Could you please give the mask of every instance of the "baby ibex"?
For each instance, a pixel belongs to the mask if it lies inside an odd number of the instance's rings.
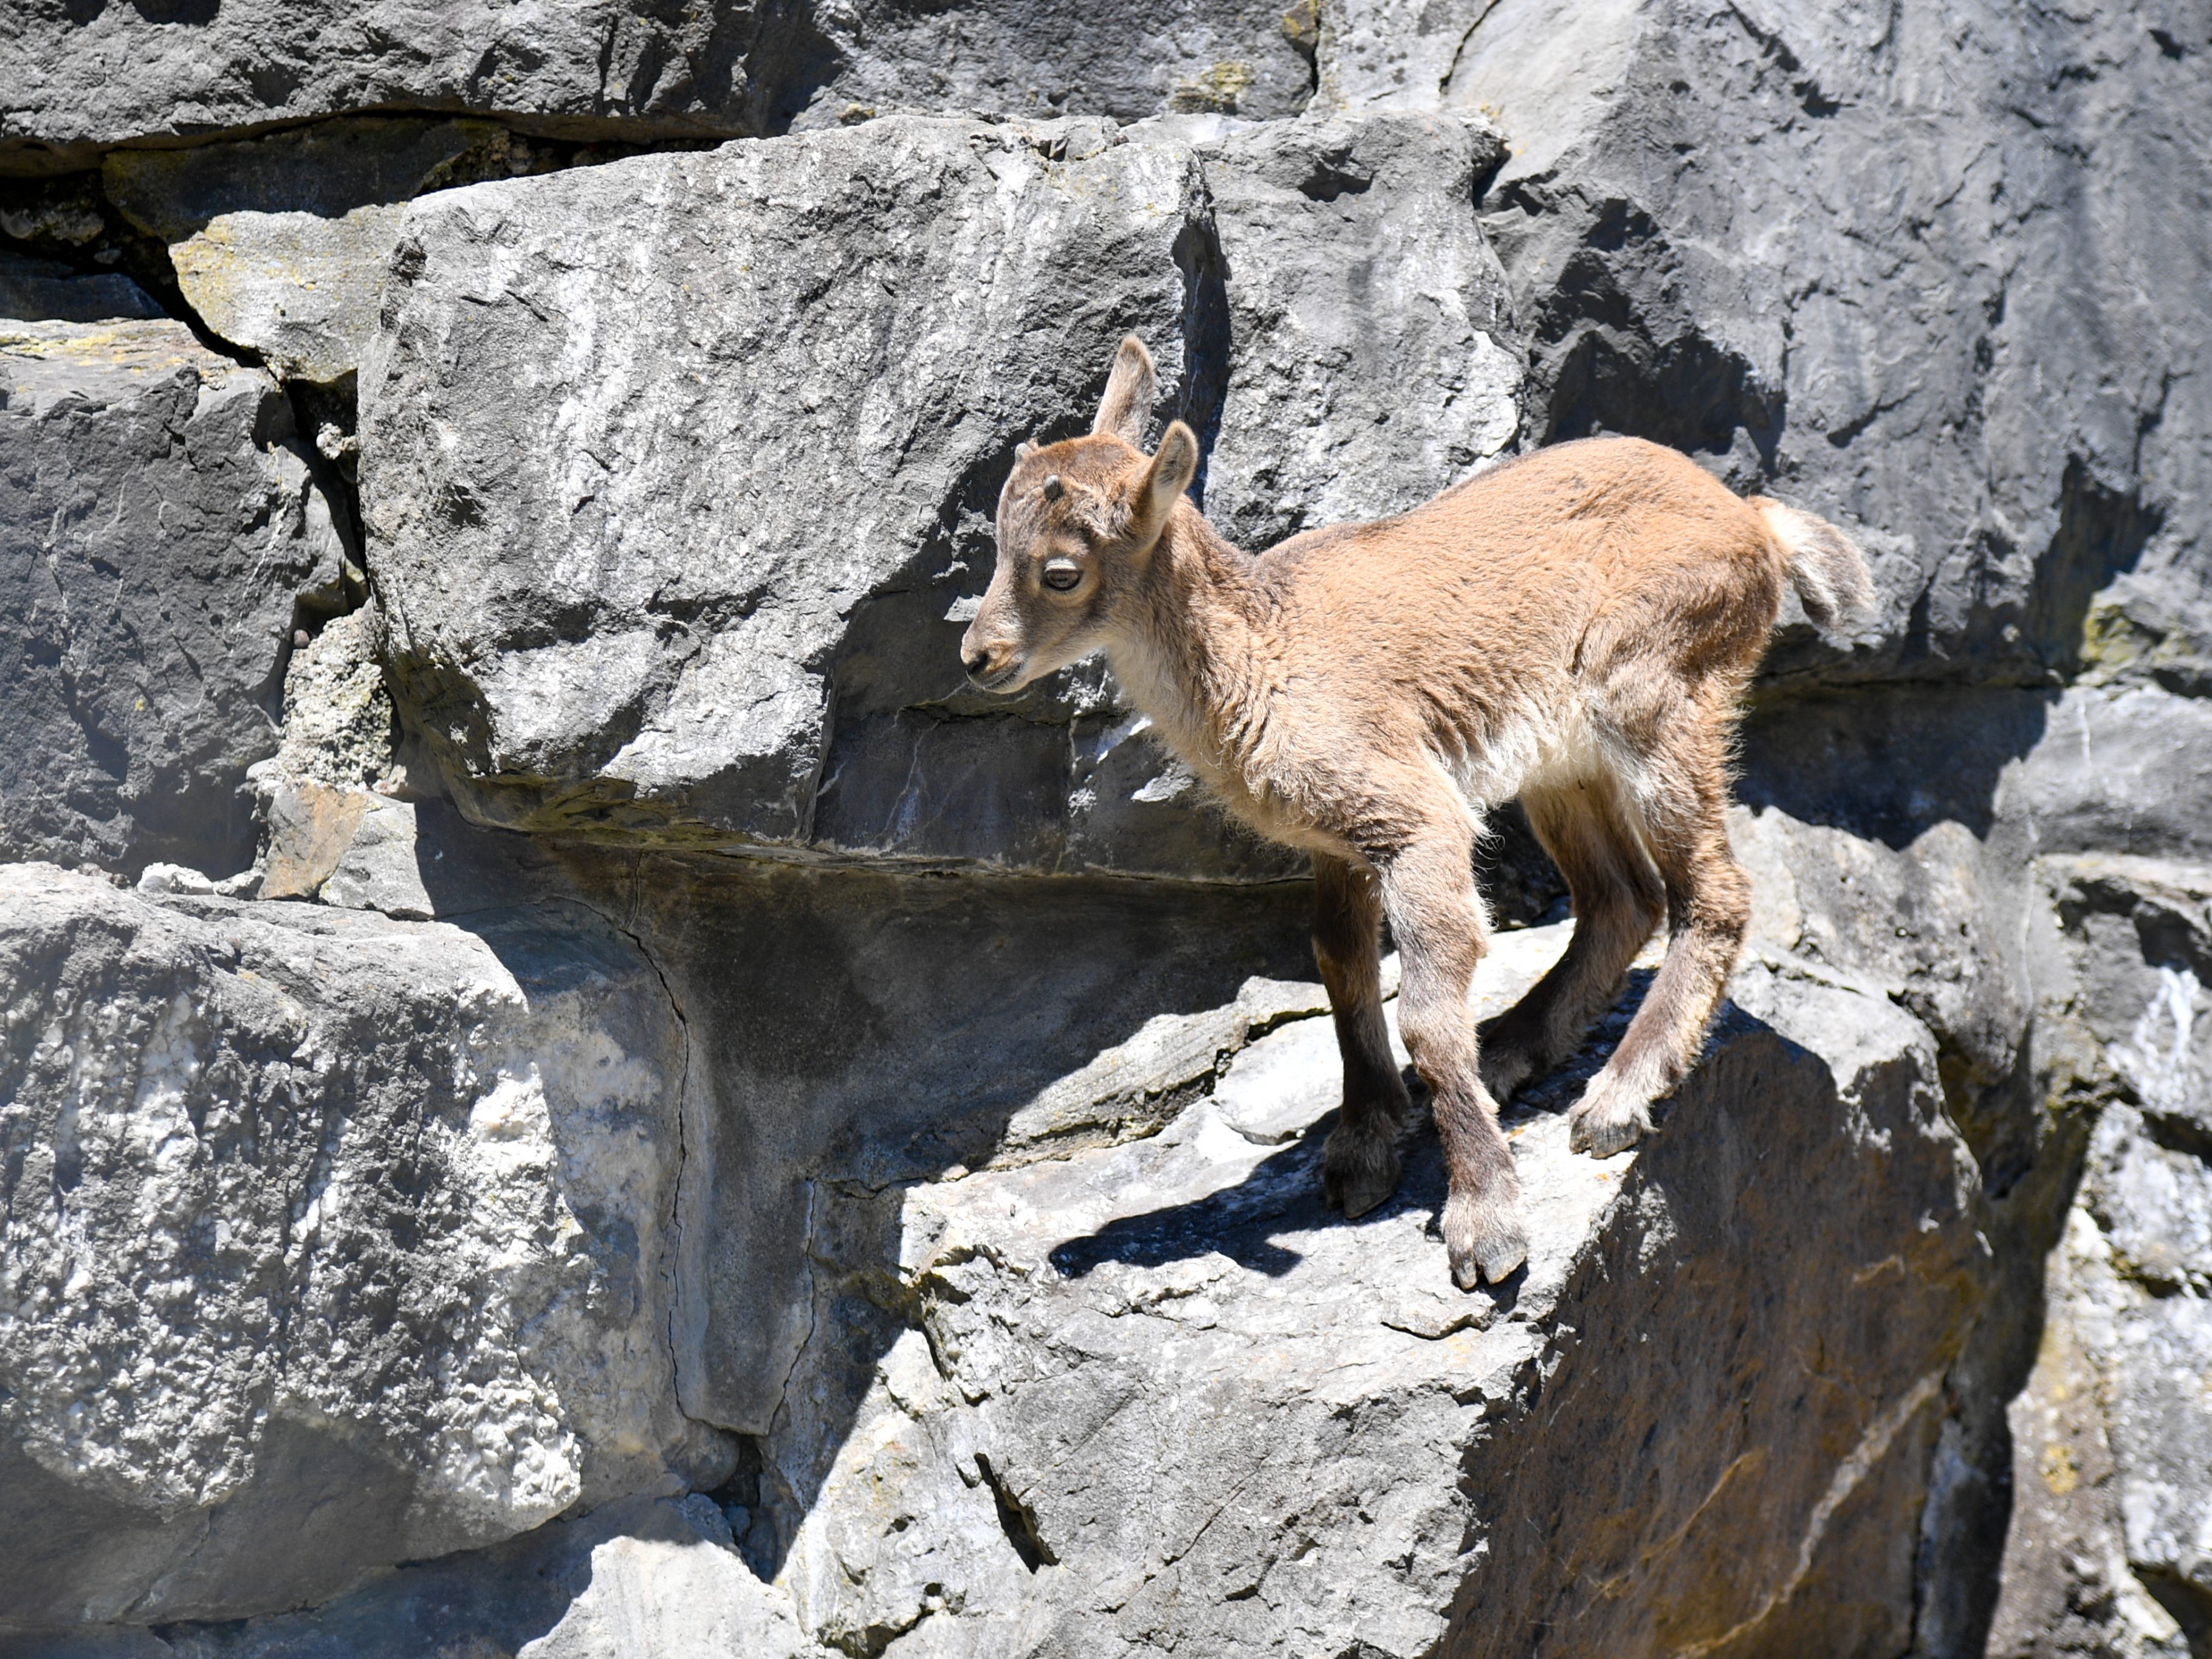
[[[1318,896],[1314,948],[1332,1005],[1346,1073],[1342,1111],[1322,1158],[1324,1196],[1354,1217],[1389,1196],[1401,1172],[1396,1136],[1409,1101],[1390,1053],[1379,991],[1379,921],[1387,914],[1402,958],[1400,1030],[1432,1100],[1449,1170],[1443,1232],[1459,1285],[1504,1279],[1528,1255],[1512,1154],[1497,1121],[1498,1102],[1567,1057],[1621,989],[1630,963],[1664,913],[1671,935],[1663,963],[1620,1046],[1571,1113],[1572,1146],[1606,1157],[1650,1129],[1650,1108],[1690,1067],[1745,935],[1750,896],[1724,831],[1732,723],[1790,581],[1816,623],[1863,609],[1871,592],[1861,553],[1832,525],[1765,498],[1741,499],[1681,455],[1639,440],[1565,443],[1498,465],[1401,516],[1302,533],[1255,557],[1225,543],[1184,495],[1200,459],[1194,434],[1176,421],[1149,459],[1139,448],[1155,397],[1154,365],[1133,336],[1121,343],[1090,436],[1020,449],[997,507],[997,568],[961,649],[969,675],[983,690],[1008,693],[1103,647],[1121,685],[1176,754],[1253,830],[1311,854]],[[1468,998],[1488,926],[1470,866],[1485,812],[1515,795],[1569,884],[1577,926],[1559,963],[1479,1042]]]

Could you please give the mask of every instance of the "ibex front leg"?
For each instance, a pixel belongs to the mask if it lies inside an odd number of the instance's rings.
[[[1381,893],[1374,872],[1322,854],[1313,859],[1317,896],[1313,941],[1316,959],[1330,999],[1343,1065],[1344,1092],[1339,1122],[1328,1139],[1322,1167],[1324,1200],[1352,1218],[1376,1206],[1394,1193],[1401,1170],[1398,1137],[1410,1101],[1390,1050],[1380,985]]]
[[[1486,923],[1470,873],[1471,836],[1462,817],[1447,831],[1441,827],[1378,862],[1384,904],[1401,957],[1399,1025],[1417,1070],[1431,1091],[1433,1115],[1443,1145],[1449,1182],[1442,1224],[1455,1280],[1463,1290],[1502,1280],[1524,1262],[1528,1252],[1512,1152],[1497,1122],[1497,1106],[1480,1079],[1476,1026],[1468,1003],[1473,973],[1486,946]]]

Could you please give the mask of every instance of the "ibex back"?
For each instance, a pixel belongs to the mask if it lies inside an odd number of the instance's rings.
[[[1621,1043],[1571,1111],[1572,1145],[1606,1157],[1650,1129],[1650,1108],[1689,1068],[1742,944],[1750,894],[1724,832],[1732,724],[1790,582],[1819,623],[1863,608],[1870,588],[1858,550],[1831,525],[1763,498],[1741,499],[1682,456],[1639,440],[1603,439],[1560,445],[1504,464],[1396,518],[1305,532],[1253,556],[1225,543],[1184,495],[1199,459],[1195,437],[1177,421],[1149,458],[1139,448],[1155,396],[1152,362],[1133,337],[1121,344],[1091,435],[1020,452],[999,501],[997,568],[962,647],[968,672],[985,690],[1009,692],[1098,649],[1169,746],[1253,830],[1311,854],[1318,897],[1314,948],[1332,1003],[1345,1070],[1343,1110],[1323,1154],[1323,1192],[1351,1217],[1395,1190],[1407,1093],[1390,1054],[1379,992],[1379,927],[1386,914],[1402,957],[1400,1030],[1431,1097],[1450,1176],[1442,1227],[1458,1284],[1502,1280],[1527,1257],[1512,1153],[1497,1123],[1498,1102],[1572,1052],[1662,916],[1670,932],[1664,961]],[[1468,997],[1488,927],[1470,864],[1486,812],[1515,795],[1570,887],[1577,926],[1559,963],[1479,1041]]]

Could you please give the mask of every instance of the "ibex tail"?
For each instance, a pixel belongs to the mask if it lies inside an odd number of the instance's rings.
[[[1752,497],[1749,501],[1759,511],[1771,535],[1784,552],[1789,577],[1810,618],[1822,629],[1848,623],[1865,616],[1873,607],[1875,596],[1862,550],[1843,532],[1823,520],[1765,497]]]

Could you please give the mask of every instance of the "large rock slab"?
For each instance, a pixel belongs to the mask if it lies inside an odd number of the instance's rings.
[[[442,193],[410,208],[362,384],[363,492],[372,567],[389,608],[395,684],[472,815],[512,827],[811,857],[982,861],[1033,870],[1279,878],[1292,864],[1226,831],[1140,736],[1094,664],[1008,707],[966,689],[954,645],[989,561],[988,516],[1016,442],[1082,429],[1117,337],[1133,328],[1152,341],[1167,380],[1164,406],[1221,435],[1215,454],[1235,522],[1264,538],[1317,516],[1412,506],[1498,448],[1510,430],[1516,367],[1494,343],[1504,295],[1466,200],[1492,137],[1456,120],[1406,118],[1212,133],[1198,153],[1162,131],[1127,143],[1080,123],[1035,130],[912,119]],[[1432,445],[1377,436],[1384,383],[1432,387],[1454,411]]]
[[[5,1324],[0,1330],[1,1534],[15,1567],[0,1587],[0,1628],[234,1617],[326,1600],[393,1563],[489,1543],[668,1478],[712,1483],[727,1468],[728,1444],[677,1410],[669,1329],[686,1036],[659,979],[629,941],[578,906],[480,912],[469,931],[303,906],[143,897],[44,865],[0,866],[1,1068]]]
[[[1488,191],[1486,225],[1501,253],[1534,353],[1527,440],[1625,430],[1698,453],[1739,485],[1765,485],[1864,533],[1884,611],[1845,657],[1800,627],[1769,665],[1771,674],[2037,681],[2104,663],[2120,673],[2197,682],[2205,657],[2205,501],[2212,489],[2212,404],[2203,389],[2207,333],[2194,310],[2166,301],[2212,283],[2212,250],[2196,229],[2212,191],[2212,88],[2197,71],[2206,32],[2150,3],[2020,17],[2006,8],[1908,3],[1875,22],[1847,9],[1648,0],[1567,6],[1556,0],[1359,0],[1333,11],[1321,48],[1324,104],[1486,109],[1499,117],[1515,154]]]
[[[1118,0],[1059,14],[1018,5],[921,9],[891,0],[769,8],[721,0],[676,10],[638,0],[511,6],[491,0],[425,6],[417,0],[228,0],[227,4],[84,9],[37,0],[0,17],[0,171],[83,165],[109,147],[150,138],[175,141],[331,116],[405,111],[495,114],[535,131],[571,137],[672,138],[768,134],[903,108],[1133,118],[1176,109],[1269,118],[1295,114],[1310,96],[1317,8],[1270,0],[1182,0],[1169,8]]]
[[[1647,1147],[1601,1162],[1569,1153],[1560,1109],[1620,1036],[1627,1007],[1512,1116],[1511,1139],[1532,1210],[1530,1267],[1499,1291],[1456,1291],[1433,1229],[1443,1181],[1432,1133],[1412,1137],[1406,1189],[1356,1224],[1322,1209],[1316,1167],[1340,1084],[1333,1033],[1313,986],[1255,981],[1233,1002],[1153,1018],[1048,1090],[1062,1131],[1092,1102],[1093,1139],[1003,1136],[988,1162],[890,1181],[865,1155],[810,1200],[805,1326],[772,1428],[716,1500],[614,1507],[479,1556],[413,1567],[314,1613],[221,1627],[166,1626],[169,1652],[238,1659],[499,1647],[532,1655],[612,1659],[657,1641],[737,1641],[762,1656],[1209,1653],[1897,1653],[1912,1640],[1916,1555],[1948,1371],[1973,1323],[1986,1269],[1972,1161],[1942,1114],[1934,1044],[1880,989],[1778,955],[1746,968],[1702,1063]],[[1485,1012],[1530,983],[1565,942],[1557,927],[1504,936],[1476,987]],[[1127,1114],[1138,1086],[1182,1089],[1164,1125]]]
[[[2025,1389],[2013,1402],[2014,1510],[1989,1651],[2012,1659],[2083,1653],[2124,1658],[2191,1652],[2212,1625],[2212,1419],[2202,1381],[2212,1370],[2212,1320],[2204,1316],[2212,1280],[2212,868],[2137,858],[2090,855],[2051,859],[2039,871],[2047,900],[2035,933],[2039,1000],[2037,1064],[2052,1104],[2092,1121],[2079,1189],[2051,1261],[2039,1350]]]
[[[334,385],[353,376],[362,346],[375,325],[382,281],[406,202],[442,176],[484,169],[507,149],[506,129],[483,121],[333,120],[250,141],[179,149],[112,152],[101,168],[106,195],[137,228],[167,244],[182,296],[212,333],[251,352],[282,377]]]
[[[255,839],[245,772],[276,750],[277,697],[299,607],[338,605],[344,551],[283,393],[268,374],[207,351],[178,323],[142,322],[13,325],[0,333],[0,690],[15,738],[0,754],[0,856],[92,864],[131,874],[156,859],[226,874],[252,861]]]
[[[1894,1652],[1910,1638],[1915,1529],[1948,1368],[1971,1325],[1981,1268],[1972,1161],[1942,1116],[1927,1034],[1887,1003],[1786,965],[1741,975],[1732,1013],[1652,1146],[1602,1164],[1570,1155],[1558,1109],[1603,1050],[1600,1043],[1518,1115],[1512,1138],[1532,1215],[1531,1266],[1500,1294],[1453,1291],[1432,1227],[1443,1187],[1434,1141],[1423,1133],[1399,1198],[1351,1226],[1321,1208],[1316,1165],[1338,1073],[1327,1020],[1285,1024],[1239,1053],[1209,1094],[1152,1139],[968,1175],[909,1190],[900,1210],[898,1279],[819,1275],[815,1331],[770,1449],[756,1528],[788,1528],[782,1575],[816,1643],[849,1650],[896,1634],[908,1651],[1422,1653]],[[1486,1009],[1528,983],[1564,940],[1557,927],[1516,936],[1477,988]],[[865,1388],[849,1430],[820,1404]]]

